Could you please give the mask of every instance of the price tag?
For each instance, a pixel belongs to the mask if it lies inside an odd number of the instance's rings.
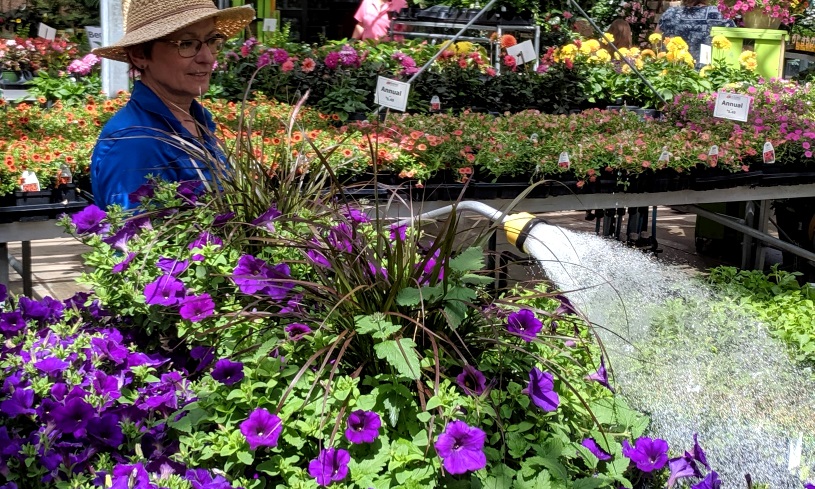
[[[570,168],[570,164],[569,155],[567,151],[563,151],[559,156],[558,162],[558,166],[562,168]]]
[[[24,170],[21,177],[21,190],[24,192],[40,191],[40,184],[36,175],[33,171]]]
[[[720,91],[718,91],[713,116],[715,117],[746,122],[748,118],[751,98],[750,96]]]
[[[768,141],[769,142],[765,142],[763,149],[763,160],[765,164],[775,164],[775,151],[772,143]]]
[[[410,84],[390,79],[379,75],[375,95],[375,103],[380,105],[386,107],[404,112],[408,101],[408,96],[410,88]]]
[[[708,153],[708,160],[707,160],[710,167],[716,167],[718,162],[718,156],[719,152],[718,147],[717,145],[712,145]]]

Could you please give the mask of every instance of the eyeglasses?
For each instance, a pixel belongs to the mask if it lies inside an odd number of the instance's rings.
[[[175,45],[177,47],[179,55],[184,58],[191,58],[196,56],[199,52],[204,44],[206,44],[211,53],[215,55],[223,49],[226,40],[224,36],[220,35],[216,35],[202,42],[202,41],[196,39],[184,40],[172,40],[158,39],[160,41]]]

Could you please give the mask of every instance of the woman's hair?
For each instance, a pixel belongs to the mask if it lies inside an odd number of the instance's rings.
[[[593,37],[594,33],[591,25],[587,19],[582,17],[574,19],[572,26],[572,30],[584,37],[589,38]]]
[[[681,0],[681,6],[684,7],[690,7],[708,5],[710,1],[706,0]]]
[[[127,55],[129,68],[129,71],[134,71],[142,74],[144,70],[141,69],[132,62],[131,52],[138,50],[142,52],[143,56],[147,59],[151,59],[152,55],[152,49],[156,41],[152,40],[143,43],[128,47],[124,49]]]
[[[622,18],[618,18],[613,21],[609,27],[607,32],[613,35],[615,45],[619,48],[632,48],[632,32],[629,23]]]

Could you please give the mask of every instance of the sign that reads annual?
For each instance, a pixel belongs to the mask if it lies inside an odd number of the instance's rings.
[[[375,103],[379,105],[404,112],[407,106],[410,84],[390,79],[379,75],[376,89],[375,98]]]
[[[746,122],[748,118],[751,98],[750,96],[718,91],[713,115],[714,117]]]

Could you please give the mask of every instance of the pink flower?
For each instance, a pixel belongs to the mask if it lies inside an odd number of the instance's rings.
[[[508,54],[504,56],[503,61],[504,65],[508,67],[513,68],[517,65],[516,58],[513,56]]]
[[[289,72],[293,70],[294,68],[294,64],[292,60],[288,58],[281,66],[281,71],[285,72]]]
[[[304,59],[301,66],[301,70],[305,73],[309,73],[313,71],[314,70],[316,66],[316,62],[311,58],[307,58],[305,59]]]

